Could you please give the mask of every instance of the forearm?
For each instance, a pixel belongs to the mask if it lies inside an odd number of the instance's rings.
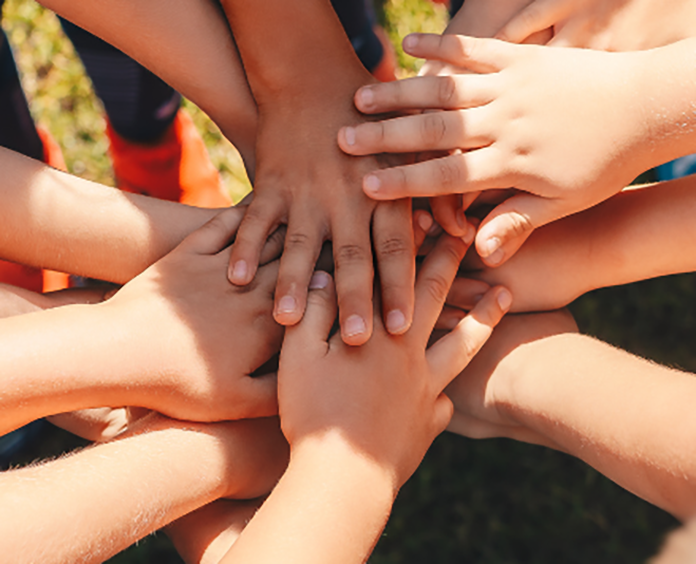
[[[242,153],[248,166],[252,165],[257,121],[256,110],[234,42],[223,16],[213,1],[204,0],[100,0],[86,3],[69,0],[42,0],[41,4],[119,48],[156,74],[204,110],[217,124],[228,138]]]
[[[558,444],[562,450],[580,458],[625,488],[681,518],[689,517],[696,512],[696,494],[692,485],[696,475],[696,460],[690,447],[696,428],[693,406],[696,399],[696,379],[691,375],[656,365],[588,337],[571,334],[564,334],[525,344],[506,356],[499,367],[501,377],[494,383],[493,400],[503,417]]]
[[[366,561],[387,521],[395,494],[392,480],[376,462],[356,452],[339,436],[310,439],[293,453],[286,473],[222,562],[227,563],[251,562],[255,564],[280,562],[309,564],[330,562],[339,563],[362,563]]]
[[[641,128],[643,143],[636,151],[637,161],[643,165],[641,170],[646,170],[679,157],[696,152],[696,117],[693,100],[696,96],[696,72],[694,68],[696,37],[645,52],[641,59],[644,63],[637,86],[642,101],[641,112],[636,117],[641,120]]]
[[[693,221],[693,212],[696,208],[695,180],[692,176],[681,179],[625,191],[599,205],[576,216],[561,221],[568,222],[563,231],[578,243],[580,261],[591,275],[585,290],[624,284],[667,275],[696,271],[696,258],[690,250],[696,237],[696,226]]]
[[[57,171],[9,150],[0,148],[0,167],[4,172],[0,188],[0,257],[36,267],[43,267],[119,283],[126,282],[170,251],[190,233],[211,219],[217,212],[125,193]]]
[[[228,485],[240,474],[249,473],[246,464],[241,447],[248,448],[251,422],[228,424],[230,432],[223,436],[220,432],[221,426],[200,426],[167,420],[154,416],[131,435],[40,466],[7,472],[0,477],[0,501],[4,514],[13,518],[0,520],[0,536],[3,540],[3,558],[15,563],[34,562],[101,562],[148,534],[189,512],[233,491]]]
[[[133,349],[131,332],[101,305],[73,305],[0,320],[0,391],[0,435],[42,417],[92,407],[116,407],[148,404],[146,391],[150,391],[152,374],[145,374],[145,358],[125,352]]]
[[[239,49],[249,82],[259,107],[287,103],[311,110],[311,100],[327,100],[336,92],[346,93],[346,102],[351,102],[355,89],[369,80],[369,75],[360,64],[329,0],[306,0],[301,2],[280,0],[260,0],[253,2],[238,0],[223,0],[222,3]]]
[[[182,559],[188,564],[218,564],[236,541],[261,504],[263,500],[257,499],[249,501],[218,500],[181,518],[167,526],[166,531]]]

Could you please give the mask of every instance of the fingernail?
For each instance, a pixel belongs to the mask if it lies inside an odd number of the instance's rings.
[[[291,296],[284,296],[279,300],[277,308],[277,312],[281,314],[290,313],[294,312],[296,308],[296,300]]]
[[[474,240],[476,233],[476,229],[472,224],[468,223],[467,222],[466,231],[462,239],[467,245],[471,245],[471,244]]]
[[[366,325],[364,321],[360,316],[356,315],[352,315],[346,319],[343,325],[343,335],[346,337],[350,337],[361,334],[366,332]]]
[[[411,34],[406,37],[403,41],[403,45],[404,49],[411,49],[415,48],[418,43],[418,39],[417,35]]]
[[[512,296],[510,292],[506,289],[502,289],[497,296],[497,300],[500,307],[503,311],[507,311],[510,307],[512,303]]]
[[[232,282],[241,283],[245,282],[247,277],[248,271],[248,265],[243,259],[235,263],[231,274],[231,278]]]
[[[495,266],[501,263],[504,257],[504,252],[502,249],[498,249],[492,254],[486,257],[486,263],[492,266]]]
[[[386,321],[386,325],[388,330],[391,334],[397,334],[401,332],[406,326],[406,319],[403,313],[399,310],[391,310],[387,315]]]
[[[344,134],[346,143],[350,146],[354,146],[356,141],[356,133],[355,128],[351,127],[346,127],[344,130]]]
[[[363,185],[365,190],[370,193],[376,193],[380,190],[381,186],[381,182],[377,176],[372,174],[368,174],[364,179]]]
[[[444,324],[446,328],[451,330],[455,329],[460,322],[462,318],[452,317],[446,320]]]
[[[501,244],[500,238],[495,237],[491,237],[493,238],[488,239],[484,245],[484,251],[485,253],[484,258],[489,256],[496,252],[500,248]]]
[[[480,302],[484,295],[485,294],[476,294],[472,299],[473,305],[478,304],[476,303]]]
[[[374,102],[374,93],[371,87],[363,87],[360,92],[359,97],[362,105],[366,107],[371,106]]]
[[[324,289],[328,286],[330,278],[328,274],[321,271],[319,271],[314,273],[310,281],[309,288],[313,290],[317,290]]]
[[[424,232],[428,233],[433,225],[433,219],[429,214],[423,213],[418,217],[418,223],[421,228]]]

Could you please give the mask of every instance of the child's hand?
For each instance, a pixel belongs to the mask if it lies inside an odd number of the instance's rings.
[[[689,0],[669,4],[669,10],[661,0],[535,0],[518,11],[497,34],[497,38],[516,43],[522,42],[532,35],[544,30],[553,29],[554,35],[549,44],[554,46],[575,47],[619,51],[642,50],[672,43],[693,35],[693,23],[696,12],[696,2]]]
[[[374,333],[368,343],[357,349],[345,345],[338,336],[329,336],[336,313],[335,297],[331,278],[320,271],[313,276],[306,314],[299,325],[288,329],[281,355],[279,374],[279,405],[282,429],[293,450],[311,439],[338,437],[356,451],[381,465],[390,476],[396,489],[413,473],[433,439],[446,427],[451,415],[451,403],[442,392],[453,376],[470,361],[510,305],[511,297],[508,291],[499,287],[488,292],[471,313],[450,334],[426,351],[428,341],[458,267],[467,247],[461,240],[444,235],[426,259],[416,284],[416,301],[413,326],[404,336],[389,336],[376,316]]]
[[[622,189],[642,171],[647,155],[641,144],[646,137],[641,101],[634,93],[641,88],[640,53],[609,53],[508,44],[500,41],[459,36],[411,35],[404,40],[405,49],[412,55],[455,63],[482,74],[415,78],[393,83],[368,86],[356,92],[355,103],[362,112],[373,113],[410,109],[439,109],[443,111],[366,124],[341,130],[338,141],[344,150],[354,155],[432,150],[455,150],[453,155],[417,164],[374,172],[363,179],[363,188],[370,197],[383,200],[413,196],[434,196],[513,187],[523,190],[496,207],[481,224],[476,241],[477,250],[489,266],[498,266],[511,256],[535,228],[596,204]]]
[[[503,285],[509,289],[515,297],[512,312],[533,312],[553,310],[564,307],[580,296],[603,285],[605,281],[611,280],[611,265],[606,264],[605,256],[597,251],[597,246],[603,244],[601,236],[596,236],[596,226],[598,218],[591,210],[544,226],[533,233],[519,251],[502,266],[495,268],[487,267],[473,251],[464,258],[460,271],[463,277],[455,279],[447,301],[448,305],[464,309],[481,294],[480,284]]]
[[[462,373],[447,387],[446,393],[454,405],[454,414],[448,427],[449,431],[471,438],[485,438],[504,437],[554,447],[546,438],[507,418],[500,400],[511,395],[501,391],[504,386],[506,391],[514,387],[514,381],[518,371],[518,363],[525,362],[524,344],[564,333],[577,333],[577,327],[570,313],[564,310],[550,313],[526,315],[508,315],[494,331],[490,339]],[[525,361],[533,362],[533,358]]]
[[[229,285],[226,274],[230,253],[228,245],[239,222],[238,214],[232,209],[221,213],[203,227],[189,236],[171,253],[124,286],[112,299],[99,306],[129,335],[135,350],[124,352],[124,373],[141,375],[138,386],[142,388],[143,401],[138,404],[177,418],[199,421],[210,421],[266,416],[277,413],[275,377],[268,375],[253,378],[249,376],[279,349],[283,331],[272,319],[273,290],[278,269],[277,261],[261,268],[253,284],[240,288]],[[275,239],[276,254],[281,243]]]
[[[274,314],[276,321],[284,325],[293,325],[301,319],[305,309],[307,290],[322,244],[328,240],[332,240],[342,335],[346,343],[359,346],[367,341],[372,331],[373,245],[382,288],[383,310],[388,329],[393,334],[402,334],[410,325],[413,313],[413,287],[415,275],[410,209],[407,201],[378,203],[365,196],[360,186],[364,175],[385,165],[376,157],[348,157],[336,145],[336,133],[343,124],[365,121],[354,111],[351,100],[355,86],[327,85],[324,91],[303,97],[301,109],[291,95],[289,104],[281,99],[260,107],[260,123],[257,147],[257,169],[253,201],[240,227],[232,252],[229,275],[232,282],[239,285],[248,284],[255,276],[259,254],[267,236],[280,224],[287,224],[288,230],[276,288]],[[359,81],[351,80],[350,85],[366,83],[361,74]]]

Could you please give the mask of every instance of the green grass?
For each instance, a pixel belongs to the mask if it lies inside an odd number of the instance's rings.
[[[643,562],[656,551],[665,533],[677,523],[663,512],[629,494],[577,460],[551,450],[501,440],[476,442],[447,434],[436,441],[418,472],[402,491],[389,524],[371,561],[377,564],[440,563],[469,562],[479,564],[535,563],[548,564]],[[50,129],[62,145],[71,172],[109,185],[113,182],[106,151],[102,111],[68,41],[63,38],[54,17],[29,0],[7,0],[5,25],[15,46],[34,117]],[[696,355],[688,340],[696,329],[696,314],[692,305],[696,296],[696,276],[685,275],[594,292],[571,305],[582,330],[657,361],[696,371]],[[398,45],[399,38],[412,31],[441,31],[447,18],[444,10],[424,0],[389,0],[384,3],[384,25],[397,46],[397,55],[405,76],[415,73],[419,63],[404,55]],[[201,111],[188,104],[231,193],[238,197],[248,188],[238,155]],[[115,564],[179,562],[162,535],[148,539],[111,560]],[[47,453],[65,440],[58,431],[50,431],[44,448]]]

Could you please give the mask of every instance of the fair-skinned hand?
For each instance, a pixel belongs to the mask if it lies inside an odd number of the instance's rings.
[[[555,46],[576,47],[616,51],[648,49],[671,43],[696,35],[694,20],[696,13],[696,3],[692,0],[682,0],[670,3],[667,10],[664,3],[657,0],[535,0],[523,7],[498,31],[496,37],[503,40],[518,43],[541,31],[553,29],[553,37],[548,43]]]
[[[269,233],[283,223],[289,227],[280,264],[274,310],[275,320],[284,325],[293,325],[301,319],[305,309],[307,288],[323,243],[332,240],[342,335],[346,343],[358,346],[366,342],[372,331],[373,246],[382,287],[383,313],[389,332],[401,335],[410,325],[413,313],[413,286],[415,274],[410,208],[407,201],[379,203],[365,196],[361,188],[362,176],[386,165],[381,157],[349,157],[336,147],[336,133],[344,123],[358,124],[366,120],[352,108],[352,94],[359,85],[375,81],[366,73],[351,70],[342,81],[326,85],[320,93],[303,93],[301,111],[294,96],[259,104],[260,119],[257,146],[257,167],[254,199],[241,225],[232,251],[229,274],[233,284],[244,285],[254,279],[261,249]]]
[[[376,316],[373,337],[358,350],[345,345],[338,336],[329,336],[336,314],[335,296],[331,279],[326,273],[318,272],[313,276],[307,311],[301,323],[287,331],[281,355],[279,374],[279,405],[282,429],[293,450],[312,440],[336,435],[358,452],[375,461],[389,473],[397,490],[415,470],[433,439],[445,428],[451,416],[451,402],[441,392],[457,371],[468,363],[508,308],[512,299],[508,291],[499,287],[487,293],[474,310],[450,333],[434,346],[426,350],[429,338],[467,245],[458,239],[443,236],[426,260],[419,273],[415,289],[416,301],[413,326],[404,336],[390,336]]]
[[[278,269],[277,261],[261,268],[252,285],[238,288],[229,284],[226,274],[230,253],[228,245],[239,222],[238,214],[232,209],[223,212],[203,227],[190,235],[171,253],[127,284],[108,301],[99,306],[113,323],[131,333],[134,346],[126,362],[132,366],[132,373],[139,373],[145,403],[138,404],[177,418],[204,421],[267,416],[277,413],[275,377],[269,375],[253,378],[249,375],[268,360],[279,348],[283,330],[272,319],[273,290]],[[269,244],[267,255],[277,253],[281,243],[277,238]]]
[[[510,420],[499,407],[498,386],[514,386],[516,353],[526,343],[568,332],[577,333],[577,327],[571,314],[565,309],[549,313],[525,315],[508,315],[497,327],[488,341],[459,376],[445,389],[454,406],[454,414],[448,427],[449,431],[471,438],[486,438],[503,437],[559,448],[555,444],[536,432],[527,429],[514,420]]]
[[[455,280],[447,303],[463,309],[481,294],[481,289],[478,285],[505,285],[515,296],[512,312],[533,312],[553,310],[564,307],[583,294],[595,289],[603,282],[611,280],[611,269],[594,250],[600,245],[609,243],[607,239],[602,239],[603,231],[597,229],[599,217],[590,210],[544,226],[534,231],[519,251],[502,266],[494,268],[487,267],[473,250],[464,259],[460,272],[462,277]],[[607,272],[602,277],[602,268]]]
[[[454,150],[453,155],[416,164],[374,172],[363,178],[363,189],[371,197],[382,201],[410,196],[435,196],[514,187],[520,190],[493,210],[480,224],[475,248],[488,266],[498,266],[512,256],[535,228],[594,205],[623,189],[644,169],[647,133],[641,116],[642,100],[634,94],[642,83],[641,53],[607,53],[510,44],[499,41],[458,36],[412,35],[403,40],[406,49],[411,55],[454,62],[481,74],[440,77],[422,77],[363,88],[356,93],[355,103],[362,112],[376,113],[408,109],[438,109],[442,111],[343,128],[338,137],[343,150],[358,155],[387,152],[397,153],[424,150]]]

